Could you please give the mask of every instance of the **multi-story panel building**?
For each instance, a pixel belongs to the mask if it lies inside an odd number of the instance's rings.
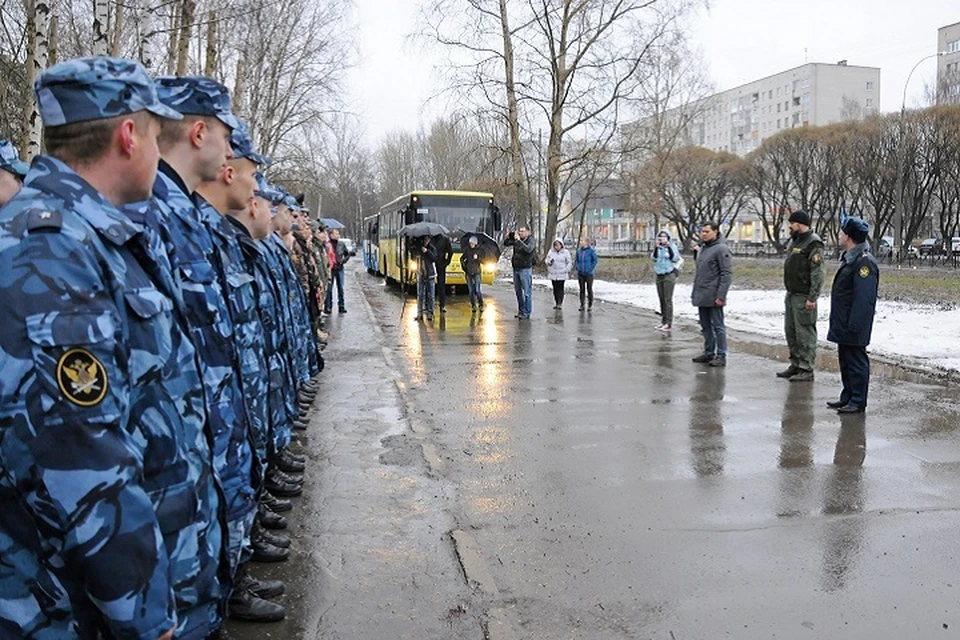
[[[810,63],[757,80],[713,95],[703,100],[688,129],[689,143],[718,151],[725,151],[743,156],[760,146],[763,140],[787,129],[803,126],[820,126],[848,120],[860,119],[878,112],[880,95],[880,69],[875,67],[852,66],[843,61],[836,64]]]
[[[938,29],[938,35],[937,52],[943,52],[938,59],[937,88],[937,104],[960,104],[960,22],[945,26]]]

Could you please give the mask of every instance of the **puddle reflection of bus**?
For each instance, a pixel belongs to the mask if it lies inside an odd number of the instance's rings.
[[[363,262],[368,271],[386,278],[388,282],[411,284],[416,281],[416,268],[411,263],[411,248],[418,241],[398,236],[398,232],[404,225],[422,221],[437,222],[448,229],[454,256],[446,271],[446,285],[451,286],[465,286],[466,280],[460,265],[460,239],[469,233],[477,236],[489,249],[482,268],[482,283],[493,284],[499,252],[494,239],[501,226],[500,212],[494,204],[492,194],[479,192],[443,191],[413,191],[381,207],[378,213],[364,219]]]

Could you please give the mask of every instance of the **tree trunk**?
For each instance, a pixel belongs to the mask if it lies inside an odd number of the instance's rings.
[[[50,21],[51,15],[50,6],[46,0],[30,0],[24,5],[28,10],[28,36],[31,45],[28,55],[26,75],[28,86],[32,87],[34,79],[48,66]],[[27,126],[26,143],[23,147],[25,160],[29,161],[41,152],[41,132],[42,124],[38,108],[31,91],[30,96],[25,105],[25,114]],[[32,15],[33,29],[29,29],[29,24]]]
[[[48,66],[55,66],[58,62],[58,29],[59,23],[57,15],[53,14],[50,20],[48,62]]]
[[[110,55],[117,58],[120,54],[120,49],[123,24],[123,16],[124,0],[115,3],[114,13],[112,26],[113,30],[110,48]]]
[[[211,10],[208,14],[208,24],[206,46],[206,53],[204,69],[204,75],[208,77],[214,77],[216,65],[217,43],[217,32],[216,13]]]
[[[105,56],[108,52],[108,5],[107,0],[94,0],[93,30],[92,45],[92,54],[96,56]]]
[[[178,56],[178,44],[181,34],[181,25],[183,21],[183,5],[186,0],[176,0],[174,4],[174,13],[172,17],[173,23],[169,33],[167,64],[166,72],[169,76],[175,73]],[[150,0],[145,1],[150,2]]]
[[[183,5],[180,23],[180,29],[177,53],[176,75],[181,76],[186,75],[190,40],[195,13],[196,5],[196,0],[184,0]]]
[[[506,0],[499,0],[500,17],[502,30],[508,127],[510,136],[512,175],[515,193],[518,224],[531,225],[530,212],[529,192],[526,186],[520,137],[518,109],[514,75],[515,71],[515,66],[512,36],[509,25]]]
[[[243,93],[245,89],[245,72],[244,55],[239,55],[237,61],[235,75],[235,81],[234,88],[231,94],[233,112],[239,114],[243,112]],[[251,136],[253,135],[251,130]]]
[[[26,21],[25,25],[27,41],[25,68],[25,78],[28,89],[32,88],[36,73],[34,59],[36,44],[36,26],[34,0],[24,0],[24,6]],[[25,123],[30,123],[36,112],[35,98],[31,89],[27,91],[28,96],[24,103],[23,112],[23,119]],[[21,151],[28,161],[32,158],[28,155],[31,132],[31,127],[27,125],[24,129],[19,145]]]

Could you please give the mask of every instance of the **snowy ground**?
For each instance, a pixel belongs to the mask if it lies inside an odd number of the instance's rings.
[[[878,305],[869,352],[912,367],[933,372],[960,372],[960,311],[940,308],[934,305],[912,304],[885,301],[880,299]],[[783,291],[734,290],[730,290],[725,322],[728,327],[783,341]],[[658,311],[659,305],[654,284],[625,284],[597,280],[594,284],[595,298]],[[697,311],[690,303],[690,275],[685,274],[676,287],[674,298],[675,321],[697,325]],[[820,298],[818,330],[821,341],[827,336],[830,301],[828,295]],[[578,287],[575,279],[567,281],[566,290],[576,294]],[[548,279],[535,278],[535,285],[550,287]]]

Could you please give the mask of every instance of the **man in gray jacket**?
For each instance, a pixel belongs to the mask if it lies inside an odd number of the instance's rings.
[[[704,339],[704,353],[693,358],[693,362],[709,364],[714,367],[724,367],[726,363],[727,344],[724,320],[724,309],[728,292],[732,279],[732,259],[725,238],[720,235],[719,223],[714,222],[703,223],[700,233],[701,245],[695,259],[696,269],[692,292],[692,303],[699,309],[699,319]]]

